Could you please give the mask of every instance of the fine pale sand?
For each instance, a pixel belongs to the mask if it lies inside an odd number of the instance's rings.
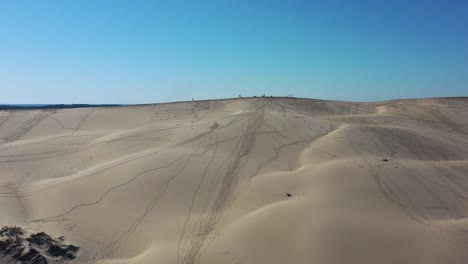
[[[445,98],[359,103],[283,98],[247,98],[238,99],[102,108],[0,111],[0,226],[15,225],[37,232],[42,231],[57,237],[62,236],[80,248],[79,256],[70,263],[122,264],[126,263],[203,264],[286,263],[323,264],[468,263],[468,98]]]

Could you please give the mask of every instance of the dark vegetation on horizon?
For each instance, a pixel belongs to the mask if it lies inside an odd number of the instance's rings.
[[[1,105],[0,103],[0,110],[18,110],[25,109],[23,110],[38,109],[60,109],[79,108],[100,107],[113,107],[124,106],[120,104],[60,104],[38,105]]]

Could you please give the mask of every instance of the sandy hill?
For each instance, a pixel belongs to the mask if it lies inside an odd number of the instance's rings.
[[[63,236],[81,249],[77,257],[69,263],[172,263],[177,264],[318,263],[322,264],[361,263],[468,263],[468,98],[446,98],[360,103],[282,98],[247,98],[242,99],[203,101],[121,107],[0,111],[0,226],[20,226],[32,232],[44,232],[55,237]]]

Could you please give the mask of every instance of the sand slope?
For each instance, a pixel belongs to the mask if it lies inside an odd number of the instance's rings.
[[[374,103],[357,103],[284,98],[247,98],[243,99],[192,102],[108,108],[88,108],[53,110],[0,111],[0,225],[16,225],[66,238],[83,249],[73,263],[213,263],[322,263],[468,263],[468,98],[449,98],[393,101]]]

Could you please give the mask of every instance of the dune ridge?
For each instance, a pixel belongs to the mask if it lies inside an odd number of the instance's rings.
[[[468,258],[468,98],[435,98],[362,103],[291,98],[242,98],[147,105],[61,109],[0,110],[0,226],[20,226],[29,230],[65,237],[80,248],[80,254],[66,263],[324,263],[465,263]]]

